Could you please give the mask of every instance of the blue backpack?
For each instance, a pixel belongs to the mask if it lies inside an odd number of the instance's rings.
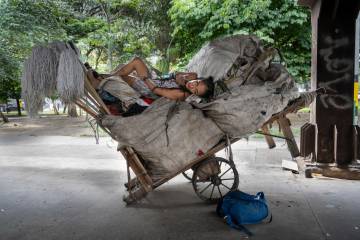
[[[237,190],[230,192],[223,197],[219,202],[217,208],[217,214],[225,219],[228,225],[239,230],[245,231],[244,232],[249,235],[253,234],[242,225],[246,224],[253,224],[263,222],[263,220],[269,216],[269,212],[265,197],[263,192],[260,192],[255,195],[251,195]],[[268,222],[272,222],[272,217],[270,213],[270,219]]]

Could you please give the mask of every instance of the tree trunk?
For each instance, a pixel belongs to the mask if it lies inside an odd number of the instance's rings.
[[[100,49],[96,52],[98,52],[97,55],[96,59],[95,60],[95,69],[97,69],[99,64],[100,56],[101,58],[102,52],[104,50]]]
[[[108,67],[108,71],[111,72],[113,63],[112,58],[113,49],[112,48],[112,42],[113,38],[111,28],[111,24],[110,13],[109,8],[110,8],[109,4],[111,4],[108,2],[106,3],[102,3],[101,6],[105,16],[107,24],[107,44],[108,60],[108,64],[107,62]]]
[[[69,105],[68,103],[68,116],[71,117],[78,117],[77,108],[76,110],[76,105],[74,103],[70,103]]]
[[[21,116],[23,114],[21,112],[20,99],[17,98],[16,101],[17,106],[18,116]]]
[[[67,104],[65,104],[63,109],[63,113],[65,113],[67,108]]]
[[[9,122],[8,118],[1,112],[3,111],[0,111],[0,115],[4,122],[7,123]]]
[[[54,100],[52,100],[53,108],[55,114],[58,115],[59,115],[59,111]]]

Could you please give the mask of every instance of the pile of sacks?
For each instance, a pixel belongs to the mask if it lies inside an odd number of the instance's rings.
[[[199,156],[212,148],[226,135],[233,137],[241,137],[257,131],[272,115],[281,111],[287,106],[289,102],[299,96],[294,80],[283,66],[277,63],[272,63],[276,50],[264,48],[258,38],[251,36],[239,35],[218,39],[205,45],[193,58],[187,66],[187,70],[198,73],[198,77],[205,77],[212,76],[216,82],[223,82],[216,88],[214,100],[206,103],[189,102],[177,102],[162,98],[158,99],[148,108],[142,114],[126,118],[114,116],[105,116],[102,122],[115,136],[120,146],[132,146],[144,161],[147,169],[154,180],[162,178],[181,169]]]

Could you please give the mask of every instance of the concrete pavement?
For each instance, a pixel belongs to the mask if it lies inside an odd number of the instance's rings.
[[[19,136],[0,133],[0,240],[47,239],[172,239],[242,239],[242,234],[226,225],[215,213],[215,206],[203,203],[193,191],[192,186],[184,177],[178,176],[148,195],[147,199],[131,207],[126,207],[122,200],[125,189],[123,185],[126,180],[125,162],[116,150],[115,144],[107,138],[102,138],[97,146],[93,138],[83,137],[37,136]],[[263,140],[253,139],[248,142],[243,139],[233,146],[236,164],[240,175],[240,189],[246,192],[253,193],[264,190],[274,217],[273,222],[269,224],[261,224],[249,226],[254,235],[253,239],[316,240],[321,239],[354,240],[360,239],[360,183],[355,181],[328,179],[305,179],[303,175],[296,175],[281,169],[281,160],[290,158],[284,142],[280,141],[276,149],[269,150]]]

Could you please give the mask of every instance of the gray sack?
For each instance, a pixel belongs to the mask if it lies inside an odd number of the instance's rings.
[[[219,39],[204,46],[189,63],[188,70],[195,71],[201,76],[214,76],[216,80],[224,80],[230,91],[217,91],[215,99],[208,103],[197,103],[177,102],[162,98],[158,99],[140,115],[125,118],[116,116],[106,116],[102,123],[115,135],[120,147],[125,146],[132,146],[144,161],[147,169],[154,180],[161,178],[180,170],[199,156],[202,152],[206,152],[215,145],[227,134],[233,137],[241,137],[252,133],[259,129],[272,115],[281,111],[288,105],[289,101],[299,96],[294,81],[281,64],[271,64],[272,52],[262,47],[260,41],[252,36],[244,36],[240,35]]]

